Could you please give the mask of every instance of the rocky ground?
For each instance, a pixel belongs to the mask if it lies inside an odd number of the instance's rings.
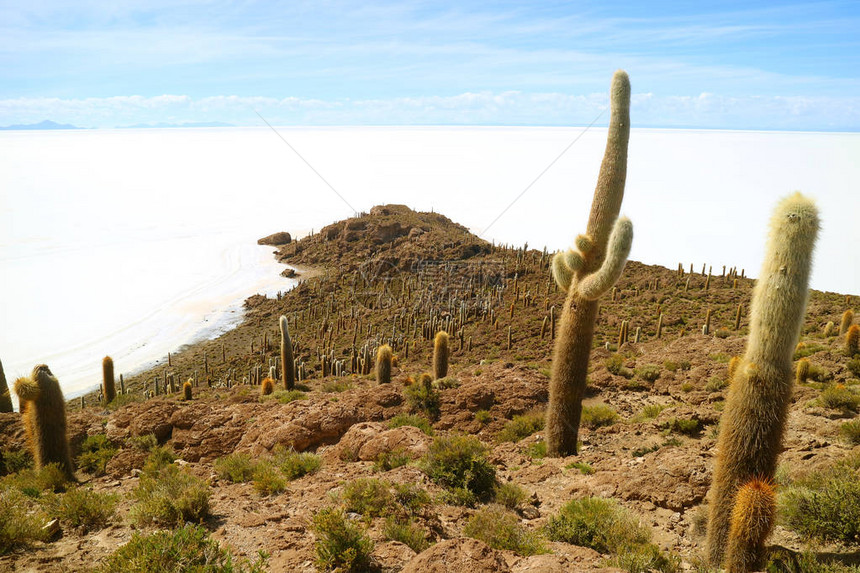
[[[95,490],[127,494],[136,486],[146,454],[133,446],[133,437],[151,434],[174,450],[181,464],[212,486],[212,516],[203,524],[236,555],[252,558],[265,550],[271,571],[315,571],[312,514],[335,502],[344,485],[362,476],[421,486],[435,501],[415,518],[433,545],[418,555],[403,543],[385,540],[382,518],[364,522],[375,545],[373,555],[382,571],[539,571],[607,570],[606,558],[592,549],[556,542],[546,544],[551,553],[526,557],[493,548],[463,535],[466,522],[478,509],[442,503],[440,490],[414,462],[382,473],[373,467],[381,452],[402,451],[417,460],[434,439],[412,426],[389,429],[388,420],[410,410],[405,386],[431,367],[432,333],[443,327],[452,332],[451,366],[433,428],[435,435],[474,434],[486,445],[500,481],[520,484],[530,498],[516,510],[522,524],[536,531],[569,500],[592,495],[616,499],[648,526],[660,548],[679,554],[684,569],[694,568],[701,553],[703,510],[711,477],[718,424],[726,395],[728,360],[743,353],[746,340],[745,320],[753,282],[726,268],[705,275],[630,262],[614,293],[601,302],[586,405],[606,404],[619,414],[614,423],[582,430],[580,455],[557,459],[542,457],[540,430],[517,442],[498,442],[498,435],[514,416],[546,408],[553,321],[564,298],[548,277],[549,256],[539,251],[487,244],[440,215],[386,205],[362,217],[333,224],[311,237],[280,246],[276,255],[288,264],[314,266],[320,273],[279,298],[251,297],[243,325],[219,338],[184,350],[156,369],[124,379],[130,393],[106,410],[89,395],[86,408],[70,403],[69,432],[73,450],[88,436],[103,434],[119,449],[102,477],[78,476]],[[813,364],[813,377],[795,387],[780,472],[797,476],[859,452],[839,437],[839,426],[857,413],[826,408],[817,401],[824,386],[838,383],[856,391],[860,382],[848,367],[841,336],[823,336],[827,321],[838,323],[853,299],[840,294],[812,292],[798,353]],[[126,517],[132,502],[123,496],[113,523],[96,532],[65,527],[56,539],[0,557],[0,571],[86,571],[129,539],[135,530]],[[214,460],[237,451],[265,459],[278,444],[321,456],[320,470],[290,482],[284,493],[261,497],[248,482],[235,484],[217,477]],[[303,398],[287,403],[261,398],[254,377],[278,362],[277,317],[287,315],[299,360],[304,363]],[[328,375],[322,361],[343,361],[350,371],[353,353],[385,342],[394,345],[397,359],[391,384],[378,385],[372,374]],[[0,414],[1,450],[11,453],[26,446],[19,414]],[[169,376],[195,379],[194,398],[186,402],[179,393],[143,398]],[[795,534],[779,526],[770,542],[799,550],[805,545]],[[619,340],[621,321],[629,321],[628,340]],[[712,312],[709,333],[701,333],[708,309]],[[586,473],[571,463],[582,462],[594,471]],[[741,324],[734,328],[738,304],[742,310]],[[663,320],[659,339],[656,325],[662,312]]]

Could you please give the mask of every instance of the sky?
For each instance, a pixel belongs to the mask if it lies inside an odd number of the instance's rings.
[[[101,1],[0,0],[0,126],[51,121],[87,127],[109,128],[141,124],[219,122],[243,126],[261,125],[260,116],[276,125],[514,125],[553,126],[607,124],[608,83],[615,68],[626,68],[632,80],[634,124],[644,127],[832,131],[860,131],[860,4],[855,0],[815,2],[725,1],[719,2],[602,0],[557,2],[411,1],[388,2],[324,0],[275,2],[204,0]]]

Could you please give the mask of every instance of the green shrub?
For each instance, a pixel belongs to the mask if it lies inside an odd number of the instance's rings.
[[[701,429],[699,421],[694,419],[676,418],[672,418],[665,424],[664,428],[672,432],[692,436],[698,434]]]
[[[780,515],[784,525],[807,539],[825,541],[841,541],[847,543],[860,543],[860,475],[850,463],[841,463],[822,471],[812,473],[783,490],[779,498]]]
[[[225,479],[233,483],[243,483],[252,481],[258,462],[248,454],[244,453],[233,453],[216,460],[214,464],[214,468],[220,479]]]
[[[99,493],[87,488],[70,488],[65,494],[54,494],[48,497],[44,506],[49,509],[50,513],[73,527],[85,526],[89,531],[104,527],[110,522],[114,515],[119,496],[115,494],[105,493]]]
[[[288,449],[278,444],[273,450],[273,460],[287,479],[292,481],[306,475],[315,473],[321,466],[321,459],[318,455],[308,452],[297,453],[293,448]]]
[[[132,493],[132,498],[137,502],[131,509],[130,514],[133,521],[140,525],[155,523],[163,525],[180,525],[185,522],[198,522],[209,515],[209,504],[210,490],[206,482],[175,465],[158,465],[166,458],[162,457],[154,450],[146,464],[138,485]]]
[[[581,426],[591,429],[595,429],[602,426],[606,426],[614,424],[618,419],[618,415],[616,411],[610,407],[604,404],[596,404],[593,406],[583,406],[582,410],[581,421]]]
[[[81,445],[80,453],[77,459],[77,466],[82,470],[95,476],[104,475],[107,464],[118,451],[108,440],[106,435],[99,434],[97,435],[87,436]]]
[[[143,470],[144,474],[151,474],[156,473],[163,468],[173,464],[176,459],[176,457],[172,449],[167,446],[159,446],[152,449],[144,463]]]
[[[624,570],[630,573],[650,573],[656,571],[664,573],[677,573],[681,571],[681,560],[679,556],[661,551],[659,547],[652,543],[648,543],[634,546],[618,554],[609,560],[607,564]]]
[[[358,513],[368,518],[377,517],[389,513],[394,503],[394,497],[387,482],[372,478],[360,478],[346,484],[343,489],[341,496],[346,511]]]
[[[308,399],[305,393],[299,390],[276,390],[271,394],[259,397],[261,402],[275,401],[282,404],[286,404],[294,401]]]
[[[642,457],[648,454],[659,450],[661,446],[656,444],[649,446],[644,446],[634,449],[631,454],[634,458]]]
[[[694,389],[694,385],[692,383],[688,382],[684,382],[680,387],[681,391],[686,393],[691,391]]]
[[[528,499],[528,493],[520,486],[513,482],[505,482],[497,485],[494,491],[494,499],[495,503],[499,504],[510,510],[515,509],[522,504]]]
[[[718,328],[715,332],[715,337],[722,339],[724,339],[731,335],[730,331],[724,328]]]
[[[848,369],[855,377],[860,378],[860,359],[855,358],[848,361],[846,365]]]
[[[441,396],[437,388],[433,385],[426,386],[420,383],[414,383],[405,387],[404,391],[407,402],[412,412],[420,411],[426,414],[429,418],[434,419],[438,418],[440,411]]]
[[[611,500],[594,497],[581,499],[574,499],[562,507],[558,515],[551,516],[544,528],[545,533],[549,539],[591,548],[601,553],[616,553],[635,546],[650,542],[650,531],[642,525],[626,511]]]
[[[674,372],[678,370],[686,371],[691,369],[691,363],[687,360],[676,361],[668,360],[664,362],[664,368],[671,372]]]
[[[41,527],[47,522],[47,517],[38,509],[33,501],[17,489],[0,485],[0,536],[0,555],[3,555],[13,549],[26,546],[35,541],[43,540],[46,536]]]
[[[430,503],[430,497],[424,489],[417,485],[408,483],[402,484],[394,484],[394,496],[396,509],[408,515],[416,515],[422,511],[422,509]]]
[[[451,377],[444,377],[446,378],[437,379],[434,383],[438,389],[448,389],[457,388],[461,385],[459,381],[455,378]]]
[[[374,471],[379,472],[386,472],[405,465],[411,461],[411,456],[401,448],[397,448],[393,450],[382,452],[377,456],[373,466]]]
[[[582,462],[572,462],[565,467],[568,469],[576,469],[580,471],[584,475],[592,475],[595,471],[589,464]]]
[[[133,436],[127,439],[127,444],[134,449],[145,452],[149,452],[158,446],[158,442],[154,434],[145,434],[147,435]]]
[[[668,406],[660,404],[650,404],[643,407],[642,411],[637,414],[630,419],[631,422],[636,423],[654,419]]]
[[[646,365],[639,368],[635,369],[635,373],[637,377],[647,382],[654,382],[660,377],[661,371],[660,367],[657,365]]]
[[[360,572],[368,570],[371,565],[371,554],[374,544],[359,527],[349,522],[346,518],[343,511],[335,508],[326,508],[319,511],[313,518],[313,524],[312,528],[316,537],[315,548],[317,556],[316,563],[319,568],[326,571]]]
[[[544,428],[544,414],[535,412],[527,414],[514,416],[514,418],[506,424],[496,437],[497,442],[516,442]]]
[[[486,458],[486,449],[476,438],[466,436],[436,437],[421,462],[421,469],[436,483],[458,495],[464,493],[455,491],[461,489],[472,494],[478,499],[485,499],[490,495],[495,484],[495,468]]]
[[[604,363],[608,371],[612,374],[624,377],[628,379],[633,377],[634,372],[624,366],[625,362],[625,358],[620,354],[612,354]]]
[[[475,421],[476,421],[482,425],[486,425],[492,421],[492,415],[486,410],[482,410],[475,411],[474,417]]]
[[[539,441],[532,444],[528,447],[527,452],[530,457],[534,459],[542,459],[546,457],[547,453],[547,445],[545,441]]]
[[[860,445],[860,418],[845,423],[840,426],[840,433],[850,445]]]
[[[55,462],[38,469],[26,469],[5,477],[0,482],[0,487],[6,486],[14,488],[26,495],[33,498],[40,498],[44,492],[57,492],[64,491],[67,483],[66,475]]]
[[[840,384],[835,384],[827,387],[821,394],[819,398],[820,403],[827,409],[857,412],[860,407],[860,394],[857,394],[848,388]]]
[[[287,481],[283,474],[268,460],[261,460],[256,465],[253,477],[253,486],[256,492],[263,496],[269,496],[279,494],[287,490]]]
[[[388,427],[392,429],[403,426],[411,426],[416,427],[429,436],[433,436],[434,433],[430,421],[423,416],[411,414],[398,414],[389,420]]]
[[[826,347],[822,345],[816,344],[808,345],[804,343],[799,343],[795,352],[793,356],[794,361],[807,357],[818,352],[826,349]]]
[[[136,532],[128,543],[122,546],[105,559],[98,571],[105,573],[121,572],[126,573],[166,573],[170,572],[231,573],[262,573],[265,569],[267,555],[262,552],[256,561],[252,563],[244,559],[234,563],[232,555],[215,541],[209,538],[209,534],[203,527],[195,525],[185,525],[177,529],[147,534]]]
[[[548,552],[538,533],[530,530],[521,525],[517,516],[498,505],[491,505],[477,511],[469,520],[464,530],[465,535],[482,541],[491,547],[498,550],[509,550],[525,556]]]
[[[722,376],[718,375],[714,375],[709,378],[705,386],[705,390],[711,392],[715,392],[724,389],[728,384],[727,379]]]
[[[16,451],[8,451],[0,452],[0,476],[8,474],[12,474],[33,467],[33,458],[27,450],[18,450]]]
[[[418,553],[429,547],[430,543],[427,540],[424,530],[410,519],[400,519],[391,517],[386,520],[383,532],[386,538],[393,541],[398,541],[407,545],[414,551]]]
[[[768,573],[860,573],[860,565],[846,565],[835,560],[826,562],[818,560],[815,553],[807,551],[798,554],[786,549],[780,548],[769,551],[768,562],[765,569]]]

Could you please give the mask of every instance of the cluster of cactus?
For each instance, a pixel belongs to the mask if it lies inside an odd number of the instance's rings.
[[[621,275],[632,244],[632,224],[628,218],[618,216],[623,197],[626,177],[627,152],[630,129],[629,113],[630,99],[630,84],[626,73],[618,70],[613,77],[610,96],[611,114],[606,148],[597,183],[586,233],[577,237],[574,249],[555,255],[552,262],[553,275],[558,286],[568,292],[561,318],[560,332],[556,340],[552,364],[549,403],[546,416],[546,431],[547,453],[551,456],[564,456],[576,453],[583,398],[599,297],[610,289]]]
[[[14,389],[19,399],[21,411],[24,417],[24,424],[31,447],[34,460],[37,469],[52,463],[56,463],[69,481],[74,480],[74,467],[72,463],[67,435],[66,412],[66,404],[59,384],[47,365],[36,365],[30,377],[23,377],[16,380]]]
[[[720,426],[717,458],[710,496],[710,512],[708,530],[708,554],[712,566],[719,567],[726,561],[733,571],[747,571],[761,560],[764,539],[774,523],[770,499],[761,483],[769,483],[773,480],[780,451],[792,389],[792,361],[806,306],[813,249],[819,226],[817,210],[812,202],[798,193],[779,201],[772,217],[763,268],[753,292],[750,314],[750,333],[745,355],[732,380]]]

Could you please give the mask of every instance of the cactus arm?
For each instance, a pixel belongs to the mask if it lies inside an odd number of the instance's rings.
[[[583,256],[578,250],[568,249],[564,254],[563,262],[572,272],[578,272],[584,265],[584,260]]]
[[[565,257],[564,253],[560,252],[553,256],[552,265],[552,271],[553,277],[559,287],[565,291],[569,289],[573,276],[571,269],[565,264]]]
[[[33,379],[25,377],[21,377],[16,380],[14,387],[15,391],[18,396],[20,401],[37,401],[41,394],[41,390],[38,384]]]
[[[632,245],[633,231],[632,223],[628,217],[620,217],[616,221],[608,242],[606,257],[598,270],[584,278],[577,286],[579,295],[586,300],[595,300],[611,288],[620,277],[625,265]]]

